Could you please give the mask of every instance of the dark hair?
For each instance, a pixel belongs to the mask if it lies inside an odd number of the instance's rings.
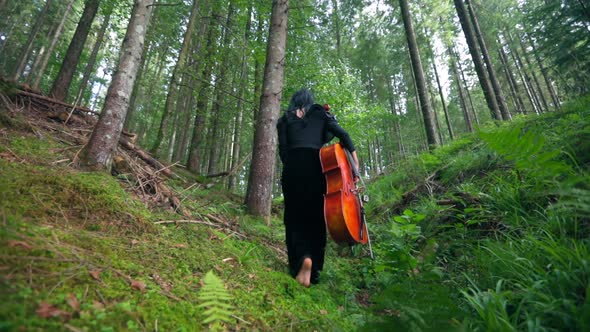
[[[292,96],[288,107],[287,112],[291,112],[301,108],[307,111],[310,106],[314,104],[314,98],[313,93],[308,89],[304,88],[299,90]]]

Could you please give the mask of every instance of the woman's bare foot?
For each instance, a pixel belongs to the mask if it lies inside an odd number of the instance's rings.
[[[306,287],[309,287],[310,285],[311,272],[312,262],[311,258],[307,257],[308,258],[305,258],[303,262],[300,270],[296,277],[296,280],[301,284]]]

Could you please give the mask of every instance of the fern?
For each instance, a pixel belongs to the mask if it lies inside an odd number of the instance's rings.
[[[211,330],[218,330],[222,329],[222,323],[233,323],[232,317],[231,319],[233,306],[229,303],[231,299],[229,292],[225,289],[223,281],[210,270],[203,279],[203,285],[198,296],[200,303],[197,307],[205,308],[204,315],[205,317],[202,322],[204,324],[210,324]]]
[[[544,178],[553,178],[560,175],[572,174],[573,170],[565,162],[557,160],[562,153],[560,149],[547,151],[544,136],[531,129],[524,129],[524,123],[520,123],[511,128],[499,131],[491,132],[479,132],[480,138],[492,149],[507,160],[513,162],[517,170],[529,171],[534,175]]]

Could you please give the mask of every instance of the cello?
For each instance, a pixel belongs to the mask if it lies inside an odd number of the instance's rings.
[[[331,144],[320,149],[320,159],[323,173],[326,179],[326,193],[324,196],[324,215],[327,228],[330,235],[335,242],[342,245],[369,244],[369,250],[371,258],[373,258],[373,254],[366,222],[363,203],[368,202],[368,197],[362,194],[364,188],[359,188],[354,178],[360,178],[360,175],[354,163],[350,152],[343,147],[341,143]]]

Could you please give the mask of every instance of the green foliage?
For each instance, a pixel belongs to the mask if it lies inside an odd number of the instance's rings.
[[[517,119],[511,123],[482,129],[478,134],[420,157],[411,159],[392,174],[378,179],[370,185],[369,191],[389,190],[405,192],[401,205],[399,200],[384,199],[387,195],[381,192],[374,193],[380,200],[371,204],[369,212],[387,216],[388,222],[375,222],[371,227],[376,234],[373,243],[377,258],[372,266],[376,276],[369,284],[381,295],[374,298],[379,311],[378,318],[367,325],[367,329],[375,328],[426,331],[439,319],[431,312],[435,310],[446,324],[446,329],[491,331],[550,330],[586,330],[590,321],[588,295],[589,285],[588,217],[590,182],[587,174],[589,146],[583,142],[587,135],[590,107],[585,99],[564,106],[565,112],[549,114],[531,119]]]
[[[232,298],[229,293],[225,288],[223,281],[210,270],[203,279],[203,285],[200,290],[198,296],[200,303],[198,307],[206,309],[203,314],[205,317],[202,321],[203,324],[209,324],[211,330],[222,330],[222,323],[233,323],[232,314],[233,305],[229,304]]]

